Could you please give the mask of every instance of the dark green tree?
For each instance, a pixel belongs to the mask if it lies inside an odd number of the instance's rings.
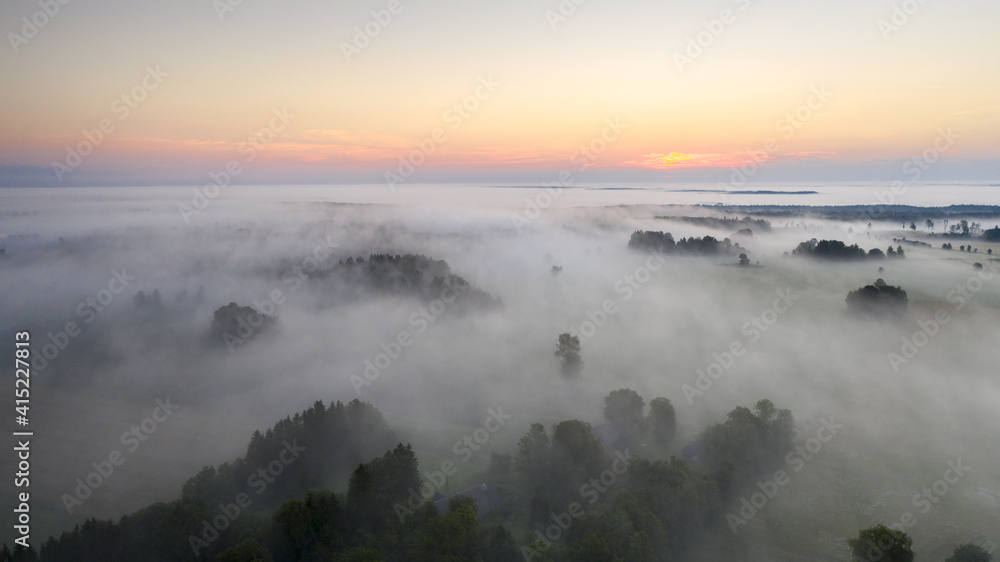
[[[713,510],[720,506],[721,500],[716,484],[704,471],[696,470],[681,459],[673,457],[669,460],[653,461],[635,458],[628,472],[632,485],[628,493],[640,511],[648,511],[657,525],[644,524],[639,528],[649,536],[659,559],[674,559],[669,553],[678,553],[694,542],[701,530],[714,515]],[[630,516],[630,520],[641,521],[641,517]],[[661,529],[662,536],[654,530],[655,525]]]
[[[891,529],[879,523],[879,525],[859,531],[858,538],[849,540],[848,543],[854,560],[858,562],[876,560],[884,562],[912,562],[916,556],[912,549],[912,539],[904,532]]]
[[[295,499],[285,502],[274,515],[272,525],[273,551],[278,562],[290,561],[328,560],[343,547],[342,530],[342,514],[338,499],[330,492],[324,491],[308,492],[304,499]]]
[[[384,562],[384,558],[377,550],[368,548],[356,547],[347,552],[343,560],[345,562]]]
[[[901,315],[906,312],[908,304],[906,292],[901,287],[887,285],[884,280],[879,279],[872,285],[868,285],[849,293],[846,300],[849,311],[856,314],[883,315]]]
[[[519,562],[522,558],[517,542],[507,527],[501,524],[496,524],[486,532],[486,536],[484,541],[483,558],[483,562]]]
[[[642,434],[645,425],[644,410],[644,400],[639,394],[632,390],[623,388],[611,392],[604,400],[604,418],[611,423],[623,433],[622,437],[628,442]]]
[[[771,470],[781,461],[791,448],[794,435],[794,422],[790,410],[777,410],[770,400],[759,400],[753,410],[743,407],[737,407],[729,413],[724,423],[708,427],[702,434],[701,442],[704,448],[704,463],[719,476],[725,476],[724,481],[733,488],[725,491],[734,491],[750,484],[758,474]]]
[[[558,423],[553,431],[550,459],[551,480],[547,484],[547,488],[553,498],[564,504],[579,499],[579,489],[582,484],[598,476],[610,463],[601,443],[593,434],[590,424],[577,420],[569,420]]]
[[[259,544],[255,538],[249,538],[237,545],[229,548],[218,555],[217,562],[274,562],[270,552]]]
[[[867,253],[856,244],[848,246],[843,242],[838,240],[822,240],[812,239],[808,241],[800,243],[792,252],[793,255],[801,255],[830,260],[842,260],[861,259],[866,257]]]
[[[675,244],[674,239],[670,233],[647,231],[636,231],[632,235],[628,244],[629,248],[635,250],[654,251],[662,253],[667,253],[673,251]]]
[[[600,472],[604,467],[606,456],[604,449],[600,442],[593,434],[590,424],[577,420],[567,420],[557,424],[553,430],[552,449],[553,464],[569,463],[589,471],[592,475]]]
[[[417,461],[410,445],[397,444],[394,449],[368,463],[359,465],[350,478],[346,504],[347,517],[355,528],[370,532],[374,532],[383,529],[388,521],[396,518],[394,510],[395,504],[407,501],[410,490],[419,490],[421,482],[418,470]]]
[[[11,562],[34,562],[38,560],[38,555],[34,549],[30,547],[25,547],[18,544],[14,548],[12,553],[10,555]]]
[[[662,444],[669,444],[676,436],[676,414],[673,406],[668,398],[659,397],[652,400],[649,405],[648,424],[653,437],[657,441]]]
[[[990,554],[983,548],[973,544],[969,543],[960,546],[955,549],[952,554],[945,562],[991,562],[992,558]]]
[[[449,562],[481,562],[482,543],[476,505],[470,498],[459,496],[449,500],[449,512],[443,516],[433,517],[427,522],[422,534],[416,557],[417,560],[432,562],[442,561]]]
[[[250,339],[256,334],[267,331],[274,323],[274,318],[266,314],[261,313],[249,306],[241,306],[234,302],[219,308],[214,312],[210,330],[213,338],[217,338],[219,343],[230,343],[222,338],[228,334],[228,338]]]
[[[580,355],[581,349],[581,343],[578,337],[567,333],[559,335],[558,342],[556,348],[555,354],[560,360],[561,367],[563,374],[570,375],[578,374],[582,368],[583,363]]]
[[[550,441],[543,425],[539,423],[533,423],[526,434],[520,439],[517,460],[517,469],[525,473],[534,481],[541,479],[548,468],[550,448]]]

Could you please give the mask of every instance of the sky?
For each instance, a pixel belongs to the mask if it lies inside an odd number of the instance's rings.
[[[821,3],[796,0],[724,0],[707,2],[576,0],[509,0],[503,3],[403,0],[349,2],[234,0],[0,2],[0,77],[0,186],[265,184],[500,182],[537,184],[556,180],[564,170],[570,181],[633,182],[730,181],[734,167],[749,166],[753,181],[810,180],[993,180],[1000,171],[1000,5],[991,0],[847,0]],[[919,157],[919,175],[904,165]]]

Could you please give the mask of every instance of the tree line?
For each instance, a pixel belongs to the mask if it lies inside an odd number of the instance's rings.
[[[682,238],[676,242],[671,233],[658,231],[637,231],[632,234],[628,244],[629,248],[634,250],[653,251],[661,253],[672,253],[684,255],[728,255],[748,252],[743,247],[727,238],[721,241],[711,236]]]

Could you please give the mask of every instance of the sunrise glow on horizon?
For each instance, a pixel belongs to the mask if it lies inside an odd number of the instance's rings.
[[[250,0],[185,1],[168,3],[60,3],[52,16],[34,2],[6,6],[1,22],[7,43],[1,52],[0,163],[4,186],[198,183],[231,160],[240,162],[243,183],[383,183],[394,173],[408,181],[462,181],[492,177],[529,182],[561,169],[602,171],[604,177],[635,181],[722,178],[729,169],[752,161],[771,170],[767,178],[908,178],[901,164],[937,146],[942,165],[918,179],[991,179],[1000,169],[1000,37],[992,29],[1000,15],[1000,4],[984,1],[848,1],[822,5],[791,1],[730,0],[694,5],[566,0],[485,5],[448,1],[378,0],[348,5],[310,1],[289,5]]]

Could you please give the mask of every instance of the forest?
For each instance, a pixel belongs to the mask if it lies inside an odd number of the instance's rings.
[[[548,428],[535,422],[510,454],[493,454],[490,475],[498,482],[516,482],[514,489],[499,485],[488,494],[443,496],[433,473],[422,472],[410,444],[397,443],[378,409],[357,400],[325,406],[322,401],[251,436],[245,455],[219,467],[205,467],[184,484],[181,498],[152,505],[117,521],[92,519],[43,543],[39,550],[2,546],[0,562],[56,562],[121,560],[250,562],[442,560],[480,562],[549,561],[672,560],[722,519],[736,532],[756,511],[745,498],[740,513],[724,513],[729,502],[749,492],[775,494],[784,471],[775,472],[775,483],[760,484],[760,477],[786,465],[793,468],[805,457],[791,412],[763,398],[751,407],[735,407],[722,422],[707,427],[685,450],[690,458],[652,460],[633,453],[648,440],[656,447],[665,447],[675,439],[677,419],[669,399],[658,397],[647,405],[637,392],[625,388],[610,392],[604,401],[603,443],[589,423],[568,419]],[[877,552],[875,560],[908,561],[914,558],[909,537],[903,531],[882,526],[861,530],[850,546],[858,558]],[[984,549],[969,543],[958,548],[950,561],[989,561]],[[345,472],[350,472],[348,493],[339,495],[323,486]],[[824,421],[831,439],[843,425]],[[527,521],[524,529],[511,521]]]

